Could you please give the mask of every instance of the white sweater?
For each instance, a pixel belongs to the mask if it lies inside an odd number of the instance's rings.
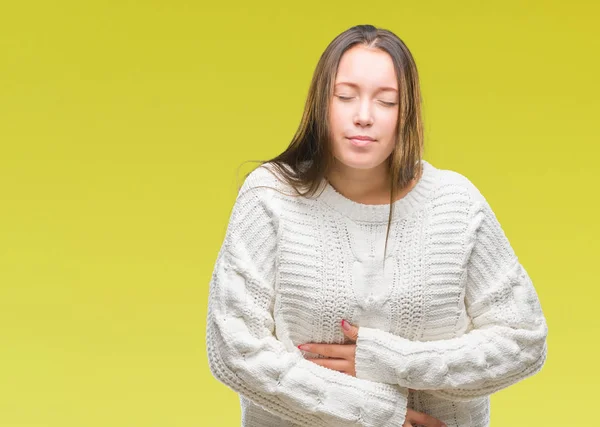
[[[534,287],[485,198],[467,178],[456,172],[437,168],[423,160],[424,172],[415,187],[395,204],[386,260],[382,258],[390,205],[365,205],[348,200],[324,180],[324,191],[311,198],[298,197],[288,185],[281,182],[264,166],[250,173],[239,192],[210,283],[206,338],[211,374],[240,395],[243,427],[402,426],[408,407],[440,419],[450,427],[480,427],[489,426],[489,395],[538,372],[546,359],[547,325]],[[356,354],[356,378],[307,361],[297,345],[305,343],[348,343],[339,326],[343,318],[359,327]],[[286,194],[262,186],[273,187]]]

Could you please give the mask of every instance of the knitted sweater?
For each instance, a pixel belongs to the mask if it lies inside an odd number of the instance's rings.
[[[423,159],[423,175],[407,195],[395,202],[386,259],[383,252],[390,205],[363,205],[347,199],[324,180],[320,192],[311,198],[299,196],[271,173],[269,165],[257,168],[248,176],[238,194],[210,282],[206,337],[209,365],[213,376],[239,394],[243,427],[403,426],[408,407],[435,417],[452,427],[483,427],[489,425],[489,395],[538,372],[545,362],[547,326],[532,280],[519,261],[488,202],[465,176],[450,170],[439,169]],[[343,318],[360,328],[356,345],[356,378],[313,363],[295,346],[305,343],[349,343],[339,326]]]

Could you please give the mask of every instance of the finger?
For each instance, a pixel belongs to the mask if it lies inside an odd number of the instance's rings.
[[[423,425],[427,427],[446,427],[446,425],[441,421],[437,419],[426,414],[410,410],[407,413],[407,417],[411,423],[419,425]]]
[[[350,345],[344,344],[306,344],[299,346],[300,349],[307,351],[311,353],[319,354],[331,358],[347,358],[351,356],[353,351]]]
[[[308,358],[307,360],[324,367],[341,372],[346,373],[349,368],[349,362],[343,359],[337,359],[315,358]]]
[[[342,320],[341,325],[342,323],[342,330],[345,336],[349,338],[355,342],[358,338],[358,328],[347,321],[346,320]]]

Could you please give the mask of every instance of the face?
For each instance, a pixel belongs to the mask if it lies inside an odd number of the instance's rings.
[[[372,169],[384,167],[385,161],[393,151],[395,143],[399,100],[397,79],[392,60],[387,52],[358,45],[345,52],[341,58],[335,79],[334,94],[330,102],[329,121],[333,153],[340,167],[356,169]]]

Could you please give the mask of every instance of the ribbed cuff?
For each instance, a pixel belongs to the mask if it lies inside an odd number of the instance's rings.
[[[358,337],[356,343],[355,366],[356,374],[357,378],[367,379],[373,381],[391,384],[399,384],[397,374],[398,370],[403,371],[402,362],[402,358],[390,358],[389,352],[386,351],[386,346],[382,345],[381,340],[381,331],[373,328],[363,327],[359,327]]]

